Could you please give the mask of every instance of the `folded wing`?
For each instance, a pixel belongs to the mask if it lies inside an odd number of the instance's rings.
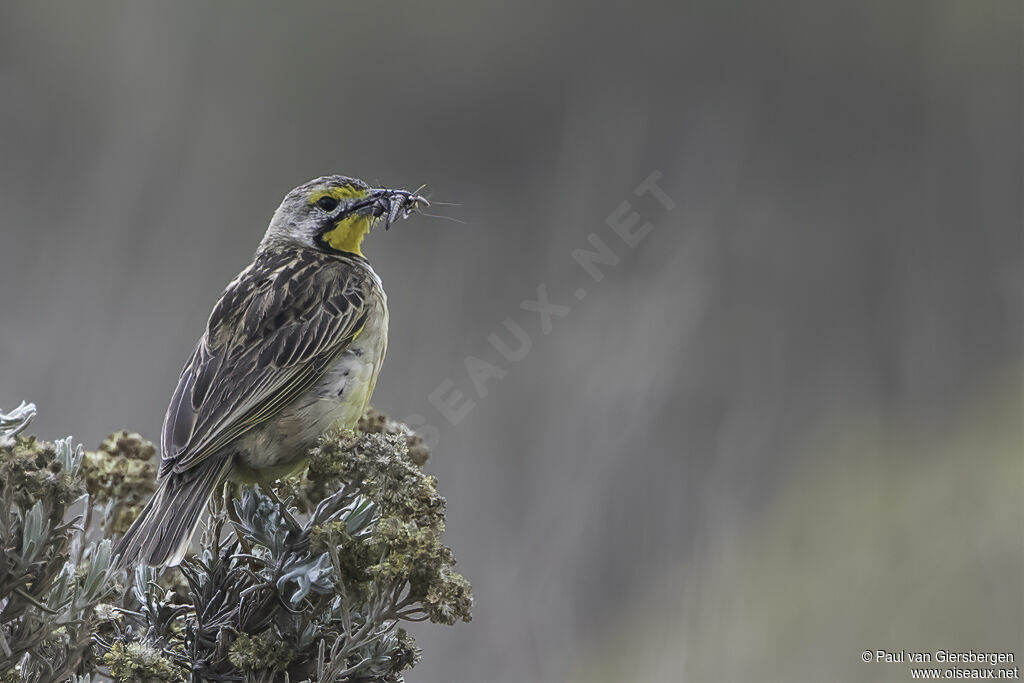
[[[250,430],[269,419],[308,390],[362,329],[371,282],[363,269],[336,256],[308,250],[262,255],[230,284],[212,312],[205,332],[182,372],[163,425],[161,477],[171,471],[182,472],[196,466]]]

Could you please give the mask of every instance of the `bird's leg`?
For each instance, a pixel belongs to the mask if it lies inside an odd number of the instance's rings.
[[[294,518],[288,510],[286,505],[281,500],[268,482],[262,478],[258,478],[257,482],[260,487],[272,500],[278,507],[284,517],[296,528],[301,529],[302,525]]]

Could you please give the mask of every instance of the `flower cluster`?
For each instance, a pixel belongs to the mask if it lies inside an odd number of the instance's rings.
[[[370,534],[355,539],[338,522],[313,528],[313,537],[318,547],[324,547],[335,555],[352,595],[364,596],[371,586],[392,585],[404,595],[397,608],[403,616],[414,618],[422,615],[434,622],[452,624],[459,619],[470,621],[471,597],[469,582],[451,569],[456,561],[450,548],[441,543],[445,517],[445,500],[437,492],[435,478],[427,474],[409,455],[409,436],[401,431],[383,429],[374,433],[356,432],[329,433],[310,454],[309,477],[318,482],[340,482],[341,487],[354,487],[375,504],[377,519]]]
[[[106,537],[124,533],[141,512],[147,497],[156,490],[156,450],[154,445],[137,434],[121,431],[112,434],[101,444],[98,451],[85,453],[82,469],[88,493],[95,504],[106,504],[110,507],[102,517]]]

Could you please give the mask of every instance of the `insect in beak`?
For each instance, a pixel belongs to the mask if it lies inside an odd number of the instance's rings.
[[[427,199],[415,193],[403,190],[379,190],[375,192],[373,214],[384,218],[384,226],[386,231],[397,220],[406,218],[414,212],[423,207],[430,206]]]

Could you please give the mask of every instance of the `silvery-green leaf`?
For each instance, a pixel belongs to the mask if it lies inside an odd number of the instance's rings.
[[[345,518],[348,533],[353,536],[359,536],[362,532],[368,531],[376,515],[377,507],[371,499],[363,498],[348,514]]]
[[[7,439],[11,439],[27,427],[36,415],[36,406],[31,403],[22,402],[20,405],[9,413],[0,413],[0,446]]]
[[[283,592],[289,583],[295,583],[297,588],[290,598],[290,602],[294,605],[312,592],[327,593],[331,591],[333,584],[331,577],[334,572],[328,554],[322,554],[315,559],[301,562],[295,562],[285,567],[282,575],[278,580],[276,585],[279,591]]]
[[[72,437],[69,436],[55,442],[56,452],[56,460],[62,465],[63,469],[73,475],[77,474],[82,462],[84,455],[84,451],[81,445],[72,446]]]
[[[49,531],[49,525],[43,514],[42,502],[37,500],[22,519],[23,531],[21,557],[27,565],[34,562],[38,557],[46,544],[46,538]]]

